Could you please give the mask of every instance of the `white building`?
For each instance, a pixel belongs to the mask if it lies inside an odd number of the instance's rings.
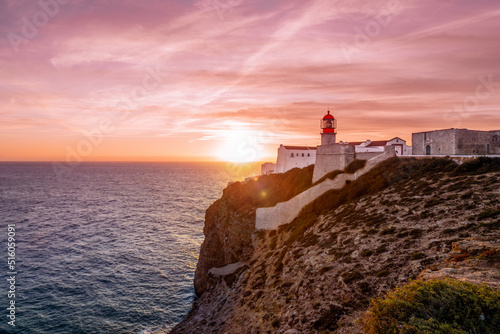
[[[296,168],[302,168],[306,167],[315,163],[316,157],[316,147],[300,146],[291,146],[279,145],[276,165],[274,173],[283,173],[291,169]]]
[[[346,144],[354,145],[356,153],[380,153],[384,152],[384,146],[394,146],[397,156],[405,155],[403,156],[412,155],[412,146],[407,146],[406,141],[398,137],[394,138],[389,140],[374,141],[368,140],[364,142],[343,142]]]
[[[275,173],[276,168],[276,164],[275,163],[267,162],[261,165],[261,175],[263,175]]]

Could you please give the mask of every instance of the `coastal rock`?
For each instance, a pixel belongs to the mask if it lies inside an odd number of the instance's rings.
[[[252,232],[254,231],[255,211],[250,209],[245,211],[237,210],[231,205],[230,199],[223,195],[223,197],[210,206],[206,213],[204,230],[205,238],[201,247],[194,279],[195,293],[199,296],[209,287],[208,273],[210,269],[224,266],[229,264],[247,260],[252,252]]]
[[[429,161],[389,161],[341,189],[327,194],[305,208],[293,222],[276,230],[256,232],[252,241],[254,211],[250,208],[237,206],[224,196],[208,210],[205,231],[207,238],[202,248],[197,273],[197,291],[204,293],[195,302],[189,315],[172,330],[172,334],[205,333],[210,334],[231,333],[337,333],[362,333],[360,322],[368,307],[371,299],[382,296],[389,290],[406,284],[411,280],[450,277],[488,285],[500,290],[500,270],[498,237],[500,226],[500,213],[498,209],[500,194],[500,168],[476,174],[468,169],[466,174],[451,173],[456,167],[448,163],[446,159],[429,159]]]

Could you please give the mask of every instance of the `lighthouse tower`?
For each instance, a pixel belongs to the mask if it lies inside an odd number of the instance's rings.
[[[317,147],[315,165],[313,173],[313,182],[320,180],[325,175],[335,170],[342,170],[354,160],[355,156],[355,149],[353,145],[336,143],[336,133],[337,121],[332,114],[331,116],[329,109],[327,113],[321,120],[320,126],[322,130],[321,137],[321,145]]]
[[[331,115],[329,110],[328,109],[327,115],[325,115],[321,121],[320,126],[322,130],[321,137],[321,145],[328,145],[335,144],[336,142],[336,134],[337,120],[333,117],[335,116]]]

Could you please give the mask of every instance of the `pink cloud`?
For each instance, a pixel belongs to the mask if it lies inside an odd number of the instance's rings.
[[[118,146],[119,138],[168,138],[182,142],[203,141],[207,148],[224,138],[224,132],[243,122],[247,131],[268,131],[267,144],[271,147],[280,143],[315,144],[318,140],[318,120],[329,105],[339,122],[339,129],[346,140],[380,139],[397,135],[410,140],[412,131],[459,126],[480,129],[500,128],[500,45],[496,43],[500,22],[500,4],[492,0],[472,3],[466,0],[418,1],[392,1],[356,1],[338,0],[218,2],[227,5],[220,7],[209,1],[89,1],[75,0],[60,6],[59,12],[15,53],[8,38],[8,33],[22,34],[24,16],[30,21],[42,8],[33,1],[0,2],[0,129],[4,136],[34,136],[39,133],[61,136],[77,136],[96,127],[101,119],[111,119],[116,126],[108,141]],[[469,97],[473,98],[481,79],[490,76],[492,90],[466,113],[458,111]],[[186,152],[180,144],[160,153],[178,157]],[[157,86],[148,78],[150,69],[157,71],[160,78]],[[277,118],[286,120],[286,126],[275,127]],[[384,21],[379,17],[392,9],[393,13]],[[144,89],[144,82],[149,83],[150,89]],[[133,150],[131,157],[141,155]],[[351,53],[346,58],[346,46]]]

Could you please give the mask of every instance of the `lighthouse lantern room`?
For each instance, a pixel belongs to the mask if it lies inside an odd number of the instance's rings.
[[[335,144],[336,142],[336,136],[337,120],[333,117],[335,116],[331,115],[329,110],[328,109],[327,115],[325,115],[321,121],[320,126],[322,130],[321,137],[321,145],[328,145]]]

